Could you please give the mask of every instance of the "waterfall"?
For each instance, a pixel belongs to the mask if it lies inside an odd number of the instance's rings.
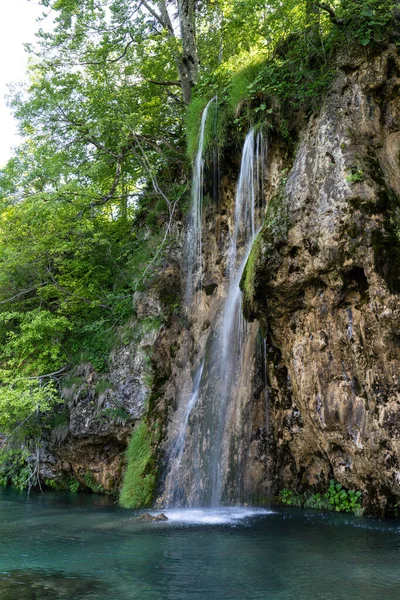
[[[186,239],[186,279],[185,302],[186,306],[190,307],[194,295],[197,289],[201,290],[202,282],[202,215],[203,193],[203,176],[204,162],[203,157],[205,130],[209,108],[217,97],[213,97],[206,106],[203,112],[201,122],[198,149],[194,165],[192,184],[192,200],[191,211],[188,223],[188,229]]]
[[[202,359],[194,375],[192,392],[184,402],[176,438],[170,446],[169,457],[170,470],[167,477],[166,490],[167,501],[171,505],[208,506],[219,506],[227,500],[241,501],[240,492],[242,472],[240,467],[232,423],[238,408],[239,387],[246,378],[246,360],[244,349],[247,338],[247,325],[243,318],[242,307],[242,295],[239,285],[253,244],[259,229],[261,179],[264,168],[265,152],[262,134],[251,129],[245,138],[234,206],[232,232],[228,251],[227,268],[227,294],[217,322],[210,333]],[[233,491],[227,496],[226,490],[228,477]],[[202,165],[196,177],[196,187],[201,180]],[[202,129],[203,135],[206,116],[203,112]],[[194,191],[198,201],[200,192],[197,187]],[[195,271],[196,263],[194,260],[191,275]]]
[[[220,350],[219,355],[218,367],[220,381],[218,418],[215,436],[210,455],[210,479],[212,483],[211,506],[219,506],[222,499],[222,490],[223,482],[222,471],[224,464],[221,458],[224,452],[223,443],[226,432],[226,420],[228,405],[235,392],[234,388],[243,367],[242,358],[242,348],[246,333],[246,324],[243,317],[242,306],[242,295],[239,285],[256,235],[255,224],[256,185],[255,168],[258,169],[259,156],[255,152],[255,136],[252,128],[246,137],[242,153],[240,172],[235,200],[234,223],[234,229],[229,252],[228,291],[217,346]],[[259,141],[261,133],[257,137],[257,148],[259,151]]]
[[[170,499],[171,504],[174,506],[181,503],[183,499],[183,471],[181,467],[182,458],[185,447],[189,418],[195,406],[199,396],[200,386],[204,365],[204,359],[200,364],[195,373],[193,383],[193,390],[191,395],[185,408],[178,434],[173,444],[170,452],[169,459],[171,466],[171,470],[169,480],[169,485],[167,489],[167,495]]]

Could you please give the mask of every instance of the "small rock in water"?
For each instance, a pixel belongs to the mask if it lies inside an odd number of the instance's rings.
[[[152,515],[148,513],[144,513],[138,517],[138,520],[149,521],[167,521],[168,517],[163,513],[161,513],[157,515]]]

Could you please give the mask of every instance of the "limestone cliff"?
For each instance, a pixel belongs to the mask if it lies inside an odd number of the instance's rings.
[[[400,305],[400,107],[400,58],[395,46],[388,46],[381,55],[368,59],[365,54],[339,58],[338,74],[319,114],[313,116],[300,136],[300,142],[286,182],[281,152],[272,153],[269,188],[270,204],[265,225],[253,250],[242,285],[245,293],[245,310],[249,319],[259,319],[268,340],[267,374],[270,412],[269,443],[273,468],[272,481],[275,491],[282,488],[323,490],[332,476],[348,488],[358,488],[364,492],[364,506],[373,513],[385,514],[398,502],[400,495],[400,346],[399,327]]]
[[[373,514],[389,514],[400,498],[400,335],[398,328],[400,309],[400,98],[400,58],[395,46],[388,46],[381,55],[370,58],[363,52],[338,58],[337,74],[319,114],[314,114],[304,127],[300,126],[297,150],[276,135],[269,138],[268,175],[262,184],[268,204],[262,229],[255,243],[243,277],[244,312],[250,323],[244,350],[246,369],[239,383],[235,402],[227,413],[227,425],[231,430],[231,444],[222,458],[227,500],[261,502],[285,487],[300,491],[325,491],[330,478],[364,492],[364,506]],[[218,201],[205,202],[203,237],[204,278],[191,314],[187,315],[179,301],[184,278],[183,231],[178,223],[175,246],[151,289],[135,297],[136,316],[121,334],[122,343],[110,359],[110,372],[102,377],[86,366],[63,388],[68,407],[68,423],[54,430],[43,454],[42,477],[62,479],[72,476],[93,489],[118,490],[124,465],[124,452],[134,426],[145,415],[158,432],[153,446],[159,467],[159,503],[168,495],[168,455],[192,389],[194,373],[211,342],[220,321],[227,292],[227,268],[240,149],[223,158],[221,188]],[[190,465],[196,459],[195,435],[205,407],[200,401],[196,416],[189,419],[187,449],[182,461],[182,486],[188,485]],[[206,452],[210,445],[205,428],[200,447]]]
[[[134,428],[147,415],[151,422],[159,422],[161,435],[165,415],[158,412],[155,401],[162,393],[162,386],[170,374],[170,346],[177,337],[175,310],[175,304],[179,295],[179,268],[176,261],[174,248],[170,248],[169,263],[164,264],[153,284],[144,292],[136,292],[132,300],[135,308],[135,316],[121,328],[118,334],[119,343],[109,357],[107,373],[97,373],[91,364],[80,365],[61,382],[61,393],[64,403],[54,418],[51,430],[43,441],[41,453],[40,466],[42,480],[55,486],[87,488],[97,492],[118,493],[126,465],[125,453]],[[154,441],[155,452],[158,441],[156,437]]]

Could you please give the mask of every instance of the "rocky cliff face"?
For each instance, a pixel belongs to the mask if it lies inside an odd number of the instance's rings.
[[[126,465],[125,452],[133,431],[140,420],[154,409],[154,399],[162,395],[162,386],[170,374],[170,345],[178,337],[173,315],[180,282],[174,248],[170,252],[170,262],[166,263],[153,284],[146,292],[137,292],[133,297],[135,316],[118,332],[119,344],[109,357],[107,373],[97,373],[90,364],[82,365],[62,381],[62,395],[65,405],[56,416],[49,436],[44,442],[41,454],[41,476],[44,481],[55,481],[54,485],[69,486],[79,483],[81,487],[101,492],[118,493]],[[162,424],[166,415],[156,412],[151,419]]]
[[[304,131],[287,182],[281,178],[279,190],[279,152],[271,155],[270,208],[244,280],[246,314],[251,319],[259,319],[268,337],[269,446],[273,459],[272,483],[275,490],[283,488],[323,490],[332,475],[346,487],[365,491],[364,502],[370,511],[384,515],[400,498],[400,237],[400,58],[395,47],[390,45],[381,55],[369,60],[365,56],[340,58],[339,73],[319,115],[313,117]]]
[[[300,142],[293,158],[284,141],[271,138],[268,156],[268,180],[263,183],[268,205],[264,227],[256,240],[242,281],[245,315],[251,322],[244,351],[247,367],[237,390],[238,400],[227,413],[233,444],[224,458],[226,496],[246,501],[260,501],[286,487],[300,491],[324,491],[332,476],[348,488],[364,490],[364,507],[376,514],[387,514],[400,497],[400,335],[398,327],[400,312],[400,98],[400,56],[392,45],[379,56],[368,60],[364,54],[339,59],[338,74],[319,115],[313,116],[300,135]],[[54,434],[43,457],[43,476],[58,479],[74,476],[83,484],[90,482],[107,490],[117,490],[124,467],[124,452],[135,423],[145,415],[158,426],[157,451],[160,472],[168,473],[167,455],[177,434],[193,383],[193,375],[220,320],[227,291],[226,273],[238,164],[237,158],[223,174],[219,204],[211,203],[205,208],[203,239],[204,283],[189,318],[176,301],[182,286],[182,235],[152,290],[135,298],[137,317],[131,324],[129,338],[112,356],[108,376],[100,377],[86,366],[63,392],[69,406],[68,423]],[[195,451],[196,420],[191,419],[181,485],[185,486]],[[170,483],[161,476],[159,502],[165,501]]]

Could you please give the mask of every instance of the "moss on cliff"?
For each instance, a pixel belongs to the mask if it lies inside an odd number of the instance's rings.
[[[257,236],[254,242],[247,262],[243,274],[240,285],[243,295],[243,299],[244,313],[247,318],[254,308],[253,301],[255,295],[256,275],[258,262],[262,253],[262,242],[261,231]]]
[[[127,466],[119,499],[120,505],[125,508],[132,508],[134,509],[151,505],[154,493],[156,479],[154,471],[154,461],[152,447],[152,437],[146,422],[142,421],[134,431],[126,453],[127,459]]]
[[[268,205],[265,220],[265,224],[255,240],[243,273],[240,285],[243,295],[243,310],[245,318],[250,321],[256,318],[256,297],[260,290],[260,274],[259,269],[261,261],[263,265],[262,269],[264,284],[266,280],[265,277],[271,266],[276,265],[276,261],[280,261],[278,250],[286,242],[288,229],[289,226],[286,202],[282,188],[270,201]]]

